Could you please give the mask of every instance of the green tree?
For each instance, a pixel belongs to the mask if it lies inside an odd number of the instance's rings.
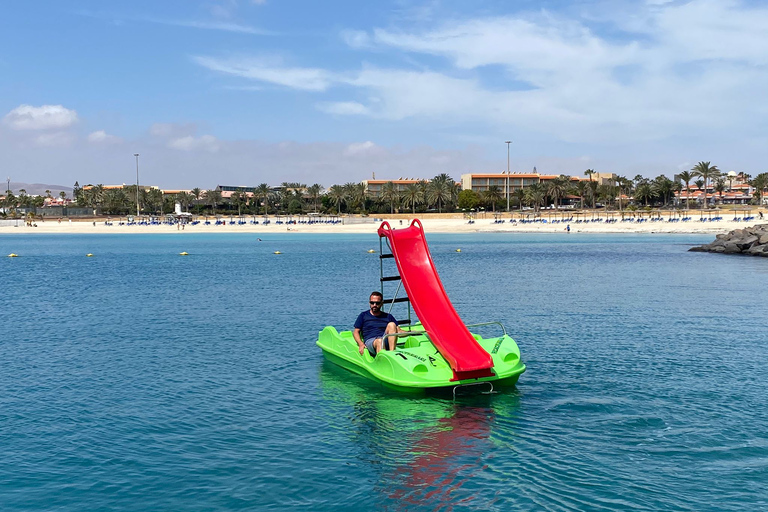
[[[152,210],[156,210],[159,218],[163,215],[163,207],[165,198],[163,193],[161,189],[155,188],[151,188],[146,194],[145,202]]]
[[[409,205],[412,209],[412,214],[415,215],[415,211],[416,205],[420,203],[423,199],[423,195],[422,188],[418,183],[411,183],[406,186],[404,191],[402,195],[402,199],[404,206],[408,207]]]
[[[255,195],[259,200],[264,207],[264,215],[267,216],[268,212],[269,201],[271,197],[271,189],[267,183],[262,183],[256,187],[255,191]]]
[[[636,201],[644,201],[646,207],[648,205],[649,200],[653,198],[654,194],[651,184],[646,180],[642,180],[636,187],[634,195]]]
[[[754,196],[759,206],[762,206],[763,202],[764,202],[765,192],[768,187],[768,173],[760,173],[753,179],[749,181],[749,184],[755,189]]]
[[[476,208],[479,203],[480,198],[476,192],[470,189],[460,191],[458,195],[458,207],[461,209],[470,210]]]
[[[583,209],[584,205],[585,198],[589,192],[589,183],[584,181],[580,181],[575,184],[574,191],[579,196],[580,204],[580,208]]]
[[[683,171],[678,175],[681,180],[685,182],[686,194],[686,209],[690,209],[689,208],[690,183],[695,177],[692,172],[687,171]]]
[[[336,206],[338,215],[341,215],[341,206],[346,202],[347,198],[347,192],[343,186],[339,185],[334,185],[329,188],[327,195],[331,200],[332,204]]]
[[[525,202],[530,206],[534,207],[534,212],[539,212],[541,206],[546,198],[546,190],[544,185],[540,183],[536,183],[529,186],[525,189]]]
[[[718,168],[710,163],[709,161],[705,162],[701,161],[692,168],[693,176],[700,177],[704,180],[704,184],[703,188],[704,192],[704,198],[703,207],[707,208],[708,204],[707,195],[707,186],[709,180],[719,177],[721,174]]]
[[[718,176],[714,181],[714,185],[713,190],[719,194],[721,205],[723,202],[723,194],[726,189],[726,179],[722,176]]]
[[[200,212],[200,201],[203,195],[203,191],[200,188],[196,187],[191,190],[191,194],[194,200],[194,203],[196,207],[197,213],[199,216]]]
[[[491,185],[489,188],[481,193],[481,198],[486,206],[491,206],[493,212],[495,213],[495,205],[505,197],[502,190],[499,186],[495,185]]]
[[[381,198],[382,202],[389,204],[391,215],[394,211],[394,205],[399,202],[400,198],[400,194],[396,186],[393,182],[389,181],[383,184],[381,192]]]
[[[569,176],[561,175],[554,179],[550,180],[547,185],[546,192],[554,201],[555,207],[559,209],[560,203],[560,199],[565,196],[570,188],[571,181]]]
[[[675,183],[664,175],[663,174],[654,179],[652,186],[654,194],[662,200],[664,205],[669,204],[672,195],[674,191]]]
[[[427,199],[430,204],[436,204],[438,208],[438,212],[441,213],[444,204],[451,201],[453,197],[453,189],[454,181],[448,175],[443,173],[433,178],[427,188]]]
[[[366,209],[365,206],[367,195],[367,191],[365,183],[359,182],[361,183],[347,182],[344,186],[350,206],[353,208],[357,207],[360,211],[364,213]]]
[[[233,207],[237,207],[238,212],[238,216],[241,216],[243,208],[246,206],[250,198],[248,194],[245,189],[240,188],[231,194],[230,201]]]
[[[317,213],[317,202],[322,192],[322,185],[315,183],[307,188],[306,191],[308,198],[312,201],[313,207],[313,211]]]
[[[211,206],[212,214],[215,215],[217,206],[222,200],[222,196],[221,192],[218,188],[214,189],[207,190],[204,194],[206,202]]]

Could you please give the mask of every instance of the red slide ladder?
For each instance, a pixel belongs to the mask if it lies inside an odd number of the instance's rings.
[[[414,219],[409,227],[401,229],[394,229],[384,220],[378,230],[379,236],[387,238],[404,287],[414,310],[433,344],[450,365],[454,374],[453,381],[494,376],[491,356],[478,344],[456,312],[443,287],[428,249],[422,225],[418,219]]]

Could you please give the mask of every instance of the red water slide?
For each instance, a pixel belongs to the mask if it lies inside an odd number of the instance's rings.
[[[453,381],[493,376],[492,369],[493,365],[491,356],[477,343],[458,315],[451,303],[442,285],[428,249],[422,225],[418,219],[414,219],[409,227],[402,229],[394,229],[384,220],[378,230],[379,237],[387,237],[405,289],[416,314],[434,345],[450,365],[454,374]]]

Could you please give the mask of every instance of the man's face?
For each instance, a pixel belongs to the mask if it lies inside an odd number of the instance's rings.
[[[371,312],[375,314],[379,312],[381,308],[382,304],[382,298],[378,296],[372,295],[369,299],[369,303]]]

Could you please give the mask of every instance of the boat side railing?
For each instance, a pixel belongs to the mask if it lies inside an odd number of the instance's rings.
[[[490,322],[487,322],[468,325],[465,326],[469,329],[470,328],[486,326],[491,325],[497,325],[501,327],[504,336],[507,336],[507,332],[506,329],[503,324],[499,321],[494,321]]]
[[[387,337],[396,337],[394,338],[407,337],[413,335],[419,335],[423,334],[431,343],[431,340],[427,331],[405,331],[400,333],[396,333],[384,334],[382,337],[383,340]]]

